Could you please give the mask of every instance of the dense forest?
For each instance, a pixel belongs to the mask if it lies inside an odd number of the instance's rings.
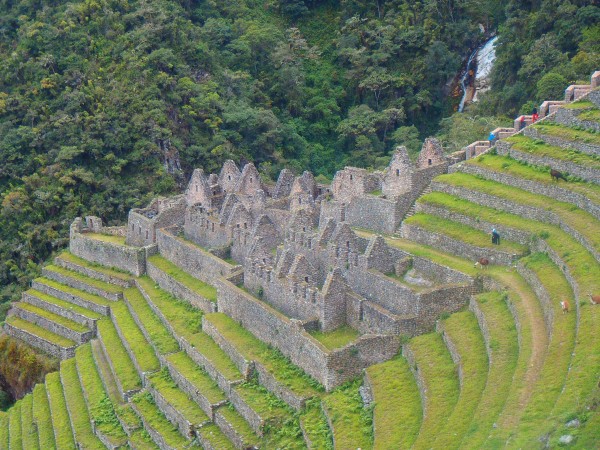
[[[261,0],[205,1],[183,0],[92,0],[72,1],[0,0],[0,322],[9,305],[53,251],[66,245],[68,225],[76,215],[95,214],[112,223],[123,221],[129,208],[145,204],[150,198],[179,190],[194,166],[215,171],[225,159],[254,161],[266,179],[272,179],[283,166],[298,171],[307,169],[325,178],[346,164],[376,169],[387,163],[392,148],[401,143],[416,153],[424,136],[437,134],[450,152],[486,134],[491,128],[543,99],[560,97],[566,84],[587,78],[600,64],[600,9],[595,1],[437,0]],[[491,90],[462,114],[454,113],[458,99],[452,90],[470,53],[495,33],[499,36]]]

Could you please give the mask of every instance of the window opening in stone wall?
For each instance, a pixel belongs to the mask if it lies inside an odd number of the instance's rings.
[[[253,183],[253,179],[254,178],[250,177],[250,183]]]
[[[214,232],[214,227],[215,229],[214,224],[215,223],[212,223],[212,227],[210,228],[212,228],[212,232]]]
[[[231,181],[231,175],[228,175],[228,180]]]
[[[303,232],[306,232],[306,227],[303,227],[302,231],[303,229]]]
[[[198,192],[198,185],[195,185],[195,191]]]
[[[428,165],[432,165],[432,159],[428,159]]]
[[[213,190],[213,195],[216,195],[217,194],[216,190]]]
[[[247,229],[247,222],[244,222],[244,229]]]
[[[306,277],[304,278],[306,283],[310,282],[309,281],[309,277],[308,276],[304,276]]]
[[[353,180],[353,176],[351,173],[350,178],[350,180]]]
[[[398,169],[396,169],[396,176],[399,176],[400,174],[400,170]]]
[[[131,226],[132,231],[134,231],[135,227],[135,226],[133,223]]]
[[[299,204],[302,204],[302,200],[300,197],[298,200]]]
[[[346,246],[349,250],[350,246],[350,241],[346,241]]]
[[[145,235],[145,239],[147,240],[149,236],[148,237],[149,233],[148,230],[146,230]]]

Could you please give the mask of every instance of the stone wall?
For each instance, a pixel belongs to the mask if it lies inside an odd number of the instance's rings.
[[[364,196],[352,198],[345,208],[345,220],[353,226],[371,229],[378,232],[387,233],[393,233],[398,226],[407,209],[400,206],[406,206],[406,204],[395,201],[377,197],[373,195],[366,195]]]
[[[115,301],[122,299],[122,292],[109,292],[95,286],[90,285],[85,282],[75,278],[68,276],[62,274],[46,268],[42,268],[42,275],[47,278],[55,281],[86,292],[105,298],[108,300]]]
[[[76,346],[70,347],[61,347],[41,337],[32,334],[24,330],[15,327],[6,321],[4,324],[3,330],[7,335],[20,340],[33,347],[39,349],[48,354],[62,360],[71,358],[75,356],[75,352]]]
[[[79,332],[27,310],[20,308],[18,303],[15,303],[8,313],[8,316],[15,316],[29,322],[37,325],[53,333],[71,340],[79,344],[82,344],[92,339],[93,335],[92,331]]]
[[[228,275],[232,273],[235,267],[198,246],[183,239],[177,237],[174,233],[175,229],[168,228],[157,231],[157,244],[161,255],[175,264],[196,278],[208,283],[213,284],[219,277]]]
[[[550,295],[542,283],[534,272],[526,267],[523,263],[519,262],[517,265],[517,272],[524,278],[534,291],[540,303],[545,322],[548,339],[550,340],[552,335],[554,322],[554,309]],[[560,299],[556,300],[560,302]]]
[[[83,325],[87,327],[95,334],[97,319],[93,319],[71,309],[67,309],[52,303],[47,302],[25,291],[22,296],[22,301],[46,310],[52,313],[57,314],[68,319]]]
[[[420,296],[419,307],[417,315],[417,320],[421,330],[429,330],[442,313],[453,313],[463,308],[468,302],[473,290],[471,285],[465,286],[450,286],[422,293]]]
[[[476,300],[472,296],[469,303],[469,310],[475,315],[480,329],[483,336],[489,363],[490,367],[492,366],[493,362],[493,354],[491,348],[491,340],[489,332],[489,325],[487,321]]]
[[[89,301],[83,298],[52,287],[34,280],[33,279],[31,287],[36,290],[58,298],[63,300],[93,311],[106,316],[110,316],[110,307]]]
[[[148,260],[146,269],[149,276],[164,290],[168,292],[178,299],[181,299],[200,309],[206,313],[216,312],[216,304],[197,293],[175,279],[157,267]]]
[[[587,143],[583,141],[573,141],[546,134],[543,134],[536,128],[529,127],[524,130],[523,134],[533,139],[541,139],[551,145],[567,149],[573,149],[592,155],[600,155],[600,146]]]
[[[130,280],[126,280],[122,278],[116,277],[98,270],[96,270],[90,267],[83,266],[61,258],[55,258],[54,263],[55,265],[74,271],[78,272],[86,276],[126,288],[131,287],[134,283]]]
[[[125,246],[86,237],[84,233],[73,232],[72,228],[70,238],[69,249],[71,253],[84,259],[109,267],[115,267],[129,272],[136,276],[142,276],[145,272],[145,267],[146,255],[152,252],[149,247],[139,248]]]

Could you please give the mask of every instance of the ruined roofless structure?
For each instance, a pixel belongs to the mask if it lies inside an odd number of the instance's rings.
[[[125,241],[132,246],[148,248],[157,244],[159,252],[189,273],[204,281],[217,285],[220,297],[214,310],[226,313],[241,323],[257,336],[276,347],[302,367],[303,358],[294,353],[293,347],[302,346],[290,335],[277,337],[269,331],[270,318],[230,299],[237,297],[226,289],[237,288],[296,324],[299,341],[306,332],[319,330],[325,333],[346,325],[358,331],[365,343],[377,337],[377,350],[368,362],[353,362],[357,369],[348,371],[336,384],[366,365],[390,357],[398,351],[398,335],[413,336],[430,330],[440,313],[456,311],[467,303],[472,290],[472,279],[463,274],[389,246],[381,237],[365,238],[353,230],[361,228],[392,234],[416,199],[436,176],[447,171],[448,163],[437,140],[426,139],[416,164],[411,163],[405,147],[397,147],[388,167],[380,173],[349,167],[337,172],[330,186],[318,184],[309,171],[297,176],[285,168],[274,185],[265,185],[253,163],[249,163],[240,170],[233,161],[226,161],[219,174],[207,174],[201,169],[194,170],[184,194],[166,199],[154,199],[147,208],[130,210]],[[195,244],[221,259],[237,263],[234,270],[214,270],[202,255],[187,252],[192,247],[179,245],[184,241]],[[306,370],[322,381],[315,371]]]

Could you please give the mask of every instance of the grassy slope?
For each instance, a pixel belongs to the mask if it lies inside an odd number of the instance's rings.
[[[60,380],[59,372],[54,372],[46,376],[46,386],[50,407],[53,426],[57,448],[68,450],[76,448],[73,434],[64,396],[63,389]]]
[[[395,448],[410,448],[416,439],[422,422],[422,413],[421,398],[416,382],[407,362],[404,358],[397,357],[389,361],[369,367],[366,371],[369,377],[374,396],[374,448],[378,449]]]
[[[39,438],[39,443],[41,448],[51,450],[56,448],[54,433],[50,409],[45,384],[37,384],[33,391],[33,417],[37,427]]]

